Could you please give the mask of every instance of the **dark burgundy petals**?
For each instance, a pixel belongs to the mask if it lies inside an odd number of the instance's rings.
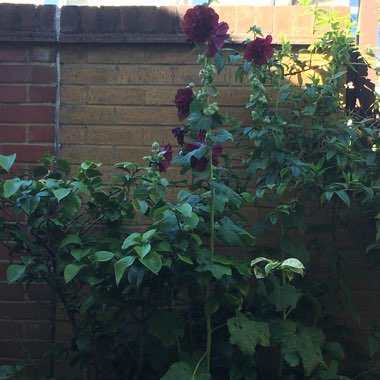
[[[200,148],[203,144],[196,142],[190,142],[185,144],[185,148],[187,152],[191,152],[192,151]]]
[[[172,147],[170,144],[166,144],[164,147],[160,148],[160,153],[163,157],[164,158],[160,160],[158,164],[159,171],[162,172],[166,172],[166,170],[170,167],[172,159],[173,151],[172,152]]]
[[[206,131],[204,130],[200,130],[198,133],[198,138],[201,142],[205,142],[206,135]]]
[[[248,61],[253,61],[255,64],[260,65],[267,63],[269,59],[273,56],[274,50],[271,44],[273,36],[269,35],[265,38],[260,38],[258,36],[255,40],[248,43],[244,55],[244,59]]]
[[[185,134],[183,128],[184,127],[179,126],[172,129],[172,133],[177,139],[177,141],[179,145],[183,145],[184,143],[184,138]]]
[[[198,45],[203,44],[211,40],[215,35],[218,25],[219,16],[213,9],[202,5],[198,5],[188,10],[184,16],[183,30],[188,40]]]
[[[219,157],[221,156],[223,149],[222,145],[216,144],[217,145],[213,145],[212,150],[212,162],[215,166],[219,164]]]
[[[190,163],[191,167],[195,170],[199,172],[202,172],[207,168],[208,160],[206,157],[202,157],[198,159],[194,157],[192,157]]]
[[[191,88],[181,88],[177,90],[174,101],[177,108],[178,113],[178,117],[181,121],[182,120],[187,117],[190,113],[190,106],[193,99],[193,92]]]
[[[214,57],[217,52],[223,45],[225,41],[225,40],[229,38],[229,34],[227,34],[228,28],[229,30],[229,26],[226,22],[221,22],[220,24],[219,22],[217,29],[216,29],[214,38],[209,42],[207,55],[211,57]]]

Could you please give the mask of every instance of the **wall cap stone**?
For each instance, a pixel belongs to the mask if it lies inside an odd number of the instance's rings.
[[[58,41],[62,43],[99,43],[104,44],[117,43],[186,43],[181,27],[182,19],[188,7],[182,6],[155,7],[151,6],[132,6],[120,7],[104,6],[100,7],[78,6],[63,6],[60,12],[56,12],[56,7],[51,5],[38,6],[23,4],[0,4],[0,41],[19,42],[33,41],[46,42]],[[264,34],[271,34],[275,43],[279,43],[282,32],[292,44],[309,44],[312,40],[313,14],[305,14],[305,7],[295,6],[215,6],[214,8],[222,21],[226,21],[230,27],[229,31],[232,42],[241,42],[253,35],[247,33],[250,26],[255,25],[261,26]],[[340,15],[350,15],[350,7],[325,7],[332,12],[336,12]],[[60,19],[56,23],[56,17],[60,13]]]

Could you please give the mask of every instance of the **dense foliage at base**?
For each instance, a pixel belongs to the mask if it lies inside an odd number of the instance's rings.
[[[10,283],[21,282],[27,291],[29,284],[48,284],[53,290],[57,314],[63,310],[71,325],[70,338],[65,342],[57,341],[55,324],[52,329],[52,345],[49,353],[50,373],[31,375],[30,379],[57,379],[55,361],[66,359],[82,368],[83,378],[100,379],[167,380],[346,379],[351,370],[357,376],[361,369],[349,367],[353,357],[369,361],[377,351],[380,332],[377,323],[360,327],[364,338],[357,339],[358,329],[350,330],[349,317],[360,326],[360,315],[351,300],[350,286],[356,278],[350,261],[376,265],[380,246],[379,121],[374,111],[364,115],[344,107],[343,92],[347,70],[355,70],[355,47],[346,21],[316,7],[311,9],[317,25],[328,26],[328,31],[304,52],[294,51],[284,37],[281,47],[272,46],[272,36],[264,37],[258,27],[252,26],[253,39],[238,50],[223,47],[229,27],[210,7],[196,6],[185,13],[184,28],[187,39],[199,47],[200,85],[192,83],[173,94],[181,125],[173,129],[173,140],[178,142],[181,151],[175,156],[170,142],[153,143],[151,155],[144,157],[147,166],[126,162],[116,164],[113,180],[103,179],[100,164],[85,161],[73,175],[67,161],[49,156],[43,158],[39,165],[21,175],[11,173],[15,156],[0,156],[2,175],[0,182],[0,240],[11,252],[7,276]],[[221,110],[216,102],[219,91],[213,81],[227,64],[236,68],[235,80],[247,87],[247,109],[251,110],[251,123],[243,124]],[[191,181],[170,185],[164,173],[176,167]],[[0,367],[0,380],[22,373],[25,365]],[[326,63],[314,65],[314,54],[322,54]],[[368,341],[368,348],[355,343]],[[176,197],[170,196],[173,188],[178,190]]]

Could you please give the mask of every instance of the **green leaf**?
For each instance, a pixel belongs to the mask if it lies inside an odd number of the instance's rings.
[[[325,344],[324,349],[328,352],[332,354],[335,358],[341,361],[343,361],[345,358],[345,354],[342,346],[341,343],[337,342],[329,342]]]
[[[142,239],[141,234],[137,233],[133,233],[127,237],[124,241],[122,247],[122,249],[127,249],[132,246],[140,243]]]
[[[199,112],[194,112],[189,115],[188,119],[192,127],[193,128],[197,130],[205,130],[207,131],[211,129],[212,123],[212,117],[204,115],[203,113]]]
[[[210,297],[205,303],[204,306],[204,310],[206,318],[210,318],[212,315],[216,313],[220,306],[220,302],[214,297]]]
[[[378,338],[377,338],[373,336],[369,336],[368,341],[369,354],[372,359],[374,355],[378,350],[379,348],[379,343]]]
[[[12,264],[7,269],[7,280],[10,284],[15,282],[22,278],[24,274],[26,269],[26,265]]]
[[[98,262],[103,262],[110,261],[114,256],[115,255],[111,252],[107,251],[97,251],[91,257],[93,261]]]
[[[325,365],[321,351],[321,347],[324,343],[325,339],[322,331],[316,328],[294,323],[293,321],[274,320],[270,322],[271,341],[275,344],[280,344],[281,349],[284,359],[290,367],[295,367],[302,364],[306,375],[309,376],[314,369],[321,365],[325,366]]]
[[[234,223],[230,218],[224,217],[219,222],[219,227],[217,230],[217,238],[231,246],[252,246],[256,243],[256,238],[254,237],[242,228]]]
[[[218,74],[222,71],[226,64],[226,59],[221,53],[217,52],[214,57],[214,61]]]
[[[63,199],[70,194],[71,190],[72,189],[64,188],[58,188],[60,189],[53,190],[53,193],[56,198],[58,202],[58,203]]]
[[[350,199],[346,192],[342,190],[340,190],[335,192],[339,197],[347,206],[348,207],[350,207]]]
[[[166,373],[160,380],[211,380],[210,374],[205,373],[199,373],[199,369],[194,375],[194,370],[192,370],[189,364],[185,362],[176,362],[171,365],[169,369]]]
[[[190,204],[186,203],[185,203],[181,205],[176,207],[177,210],[183,215],[190,218],[192,215],[192,206]]]
[[[193,265],[193,261],[188,257],[180,254],[178,254],[178,258],[182,261],[190,265]]]
[[[16,179],[6,180],[4,183],[3,189],[3,193],[5,198],[9,198],[10,197],[18,191],[22,185],[22,180],[21,182],[19,178],[14,178]]]
[[[31,216],[37,208],[40,202],[40,197],[36,196],[33,197],[23,198],[20,199],[20,203],[21,207],[28,216]]]
[[[80,237],[77,235],[73,234],[69,234],[62,240],[58,248],[59,249],[61,249],[66,246],[70,244],[80,244],[82,243]]]
[[[8,379],[14,376],[16,376],[18,371],[17,372],[16,368],[10,365],[1,365],[0,368],[0,380]]]
[[[152,229],[147,231],[142,235],[142,241],[144,242],[148,242],[151,238],[152,237],[153,237],[157,230],[156,229]]]
[[[148,255],[143,258],[139,258],[139,261],[148,269],[155,274],[158,274],[162,267],[162,262],[161,257],[158,253],[154,252],[150,252]]]
[[[301,298],[302,294],[300,290],[296,288],[292,285],[288,283],[284,283],[286,284],[276,285],[273,292],[267,297],[268,301],[272,303],[276,307],[276,311],[282,311],[286,310],[291,307],[295,308],[299,299]]]
[[[297,259],[293,258],[291,258],[284,260],[281,264],[280,269],[287,269],[291,271],[292,272],[297,273],[303,276],[305,268],[301,261]]]
[[[74,279],[79,272],[85,265],[86,264],[71,263],[66,266],[64,270],[64,279],[67,285],[72,279]]]
[[[165,310],[158,310],[152,316],[148,323],[148,332],[152,335],[159,339],[160,342],[166,347],[170,347],[176,342],[178,338],[183,337],[185,329],[185,325],[182,319],[178,313],[173,311]]]
[[[269,347],[270,342],[269,339],[270,335],[268,323],[255,321],[249,319],[245,316],[239,312],[236,317],[230,318],[227,322],[228,328],[230,335],[230,340],[231,344],[236,344],[239,348],[242,353],[246,355],[251,356],[255,354],[256,348],[259,344],[264,347]]]
[[[141,247],[141,251],[139,255],[142,259],[143,258],[151,251],[151,244],[146,244]]]
[[[8,173],[16,158],[16,154],[13,154],[9,156],[5,156],[0,154],[0,167],[4,169]]]
[[[222,144],[228,141],[228,140],[233,141],[233,137],[231,133],[226,130],[219,130],[216,134],[210,137],[210,140],[216,144]]]
[[[114,267],[115,271],[115,276],[116,284],[118,285],[120,282],[124,274],[126,269],[133,264],[136,258],[135,256],[126,256],[115,263]]]

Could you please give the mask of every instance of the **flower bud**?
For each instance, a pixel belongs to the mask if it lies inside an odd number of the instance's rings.
[[[206,116],[210,116],[216,113],[219,109],[218,105],[215,102],[211,104],[208,107],[203,110],[203,112]]]
[[[259,102],[263,104],[267,104],[267,100],[265,96],[261,96],[258,100]]]
[[[158,142],[153,142],[152,147],[152,149],[151,149],[153,153],[158,153],[159,151],[160,146]]]

